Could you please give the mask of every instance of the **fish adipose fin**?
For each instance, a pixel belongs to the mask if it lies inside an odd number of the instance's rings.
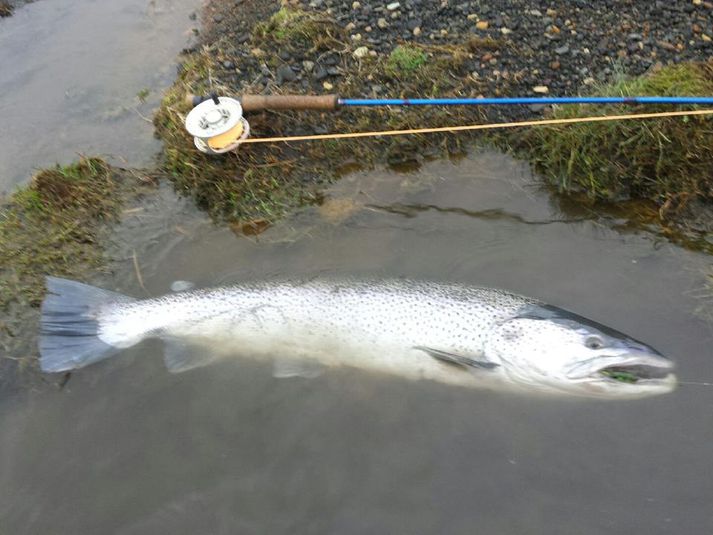
[[[216,359],[216,355],[204,346],[196,344],[192,344],[178,338],[170,337],[164,337],[165,346],[164,349],[164,361],[167,369],[173,373],[179,373],[204,366],[208,365]]]
[[[422,350],[432,357],[442,362],[464,368],[492,369],[497,367],[500,365],[484,360],[477,360],[470,357],[447,352],[423,346],[416,346],[414,349]]]
[[[126,296],[74,281],[52,277],[46,277],[47,292],[41,308],[39,347],[41,369],[45,372],[59,372],[77,369],[109,357],[116,353],[119,349],[100,340],[97,335],[99,327],[96,318],[96,313],[101,306],[114,302],[126,302],[132,300]]]

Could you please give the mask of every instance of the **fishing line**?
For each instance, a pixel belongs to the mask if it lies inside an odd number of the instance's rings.
[[[678,381],[679,386],[680,385],[687,385],[708,386],[713,386],[713,383],[709,382],[703,382],[683,381]]]
[[[446,132],[454,132],[511,128],[522,127],[604,122],[671,117],[698,116],[713,115],[713,109],[665,112],[618,115],[593,116],[562,119],[552,119],[467,125],[456,126],[376,131],[290,136],[283,136],[264,138],[248,138],[239,141],[238,145],[256,143],[267,143],[343,139],[371,137],[407,135]]]

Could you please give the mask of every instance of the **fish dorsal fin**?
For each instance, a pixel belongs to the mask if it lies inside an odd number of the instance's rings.
[[[168,370],[173,373],[179,373],[210,364],[216,358],[215,354],[208,349],[197,344],[192,344],[178,338],[172,337],[168,337],[163,339],[165,343],[164,354],[164,361]]]
[[[324,371],[324,366],[317,362],[309,360],[277,359],[273,365],[273,376],[277,378],[286,378],[295,377],[314,378],[320,376]]]
[[[414,349],[422,350],[432,357],[442,362],[461,367],[465,369],[473,368],[490,370],[500,366],[497,364],[486,360],[479,356],[475,358],[468,356],[456,354],[436,349],[423,346],[415,346]]]

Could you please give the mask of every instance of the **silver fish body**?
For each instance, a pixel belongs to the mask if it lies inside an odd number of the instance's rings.
[[[182,371],[204,364],[218,356],[234,355],[275,361],[277,376],[316,374],[318,369],[344,366],[413,379],[426,379],[465,386],[501,388],[514,387],[531,391],[574,394],[592,397],[639,397],[671,391],[675,383],[671,362],[649,347],[622,334],[565,311],[506,291],[453,284],[400,280],[375,281],[321,280],[306,282],[262,282],[217,289],[180,292],[153,299],[136,300],[70,281],[49,277],[40,338],[41,364],[44,371],[61,371],[82,367],[153,336],[166,340],[166,364],[171,371]]]

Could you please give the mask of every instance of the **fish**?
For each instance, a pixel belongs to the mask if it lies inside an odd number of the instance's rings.
[[[503,290],[451,283],[402,279],[378,280],[336,279],[253,281],[229,287],[180,291],[154,298],[137,299],[74,281],[48,276],[46,295],[42,304],[39,341],[40,365],[44,372],[67,372],[101,361],[148,338],[160,338],[165,342],[164,361],[169,372],[185,372],[229,356],[272,361],[275,377],[315,377],[329,369],[346,367],[414,380],[430,380],[457,386],[595,398],[632,399],[667,393],[677,385],[673,361],[641,341],[561,308]]]

